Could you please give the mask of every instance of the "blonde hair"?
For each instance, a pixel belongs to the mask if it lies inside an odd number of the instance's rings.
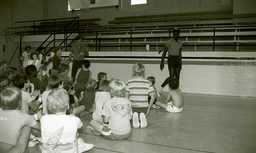
[[[93,90],[97,88],[97,85],[96,80],[92,79],[88,80],[88,81],[86,85],[86,90],[92,91]]]
[[[110,92],[111,96],[120,97],[125,97],[125,92],[126,86],[124,82],[120,80],[112,80],[109,85],[110,87]]]
[[[144,78],[145,70],[145,66],[141,63],[135,63],[135,66],[134,64],[132,71],[133,69],[133,76],[143,76]]]
[[[68,92],[64,89],[53,89],[49,94],[47,98],[47,107],[48,109],[51,113],[66,112],[66,111],[69,107],[69,97]]]
[[[13,110],[20,109],[21,105],[22,96],[21,91],[19,88],[15,87],[9,87],[0,92],[0,108],[2,108],[4,110]]]

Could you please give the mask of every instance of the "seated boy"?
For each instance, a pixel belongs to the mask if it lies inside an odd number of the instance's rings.
[[[41,148],[42,153],[46,153],[49,151],[56,150],[60,152],[83,152],[89,150],[93,148],[93,144],[88,144],[84,143],[82,138],[77,139],[77,130],[82,127],[83,124],[79,118],[73,115],[66,115],[66,112],[69,106],[69,96],[66,90],[64,89],[59,88],[57,89],[53,89],[49,94],[47,97],[47,107],[50,113],[53,113],[51,114],[47,114],[41,117],[40,121],[41,123],[41,127],[42,145],[40,145],[40,150]]]
[[[178,113],[183,111],[183,103],[184,105],[182,92],[179,88],[178,90],[179,84],[179,80],[175,78],[171,78],[170,80],[169,78],[169,83],[170,91],[169,91],[167,96],[166,99],[164,98],[162,93],[160,93],[161,97],[163,98],[163,102],[156,101],[158,102],[154,103],[167,111],[171,113]]]
[[[97,76],[98,79],[97,84],[97,90],[99,90],[99,85],[102,79],[103,80],[107,80],[107,73],[103,72],[99,72]]]

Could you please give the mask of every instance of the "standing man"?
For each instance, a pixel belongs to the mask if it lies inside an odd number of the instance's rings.
[[[182,47],[182,43],[179,39],[179,35],[180,33],[179,29],[174,29],[173,32],[173,38],[170,39],[166,42],[164,51],[162,55],[162,61],[161,59],[160,69],[163,70],[164,66],[164,60],[166,56],[167,50],[168,52],[168,64],[169,74],[169,78],[175,78],[179,80],[180,76],[180,71],[182,67],[182,53],[181,55]],[[163,84],[160,86],[164,87],[167,84],[169,79],[167,78]]]
[[[85,56],[89,56],[89,54],[88,50],[86,46],[82,44],[82,40],[80,37],[75,40],[77,40],[76,43],[72,43],[72,50],[70,54],[69,55],[69,60],[70,62],[73,55],[72,73],[71,74],[73,80],[75,79],[76,73],[79,68],[81,68],[82,64],[82,61],[84,61]]]

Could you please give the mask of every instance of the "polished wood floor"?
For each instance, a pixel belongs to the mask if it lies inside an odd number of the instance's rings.
[[[108,140],[100,136],[89,135],[85,133],[85,128],[89,123],[91,116],[87,116],[82,119],[84,125],[80,132],[80,137],[86,142],[94,144],[94,148],[87,153],[170,153],[220,153],[256,153],[256,98],[248,97],[215,96],[211,95],[189,94],[184,94],[185,105],[184,106],[184,112],[177,114],[171,114],[162,109],[152,109],[148,117],[148,127],[144,129],[133,129],[131,137],[126,140],[118,141],[114,141]],[[34,153],[40,152],[38,145],[33,148],[29,148],[27,152]]]

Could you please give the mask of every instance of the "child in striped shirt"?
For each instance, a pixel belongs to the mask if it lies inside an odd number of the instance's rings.
[[[149,112],[150,108],[154,101],[155,94],[154,89],[150,81],[144,78],[145,74],[145,66],[141,63],[136,63],[133,67],[133,78],[127,81],[126,86],[126,94],[127,98],[131,101],[133,114],[133,127],[135,128],[139,128],[139,127],[143,128],[147,127],[147,123],[146,116]],[[148,99],[149,95],[151,98],[150,103],[148,103]]]

